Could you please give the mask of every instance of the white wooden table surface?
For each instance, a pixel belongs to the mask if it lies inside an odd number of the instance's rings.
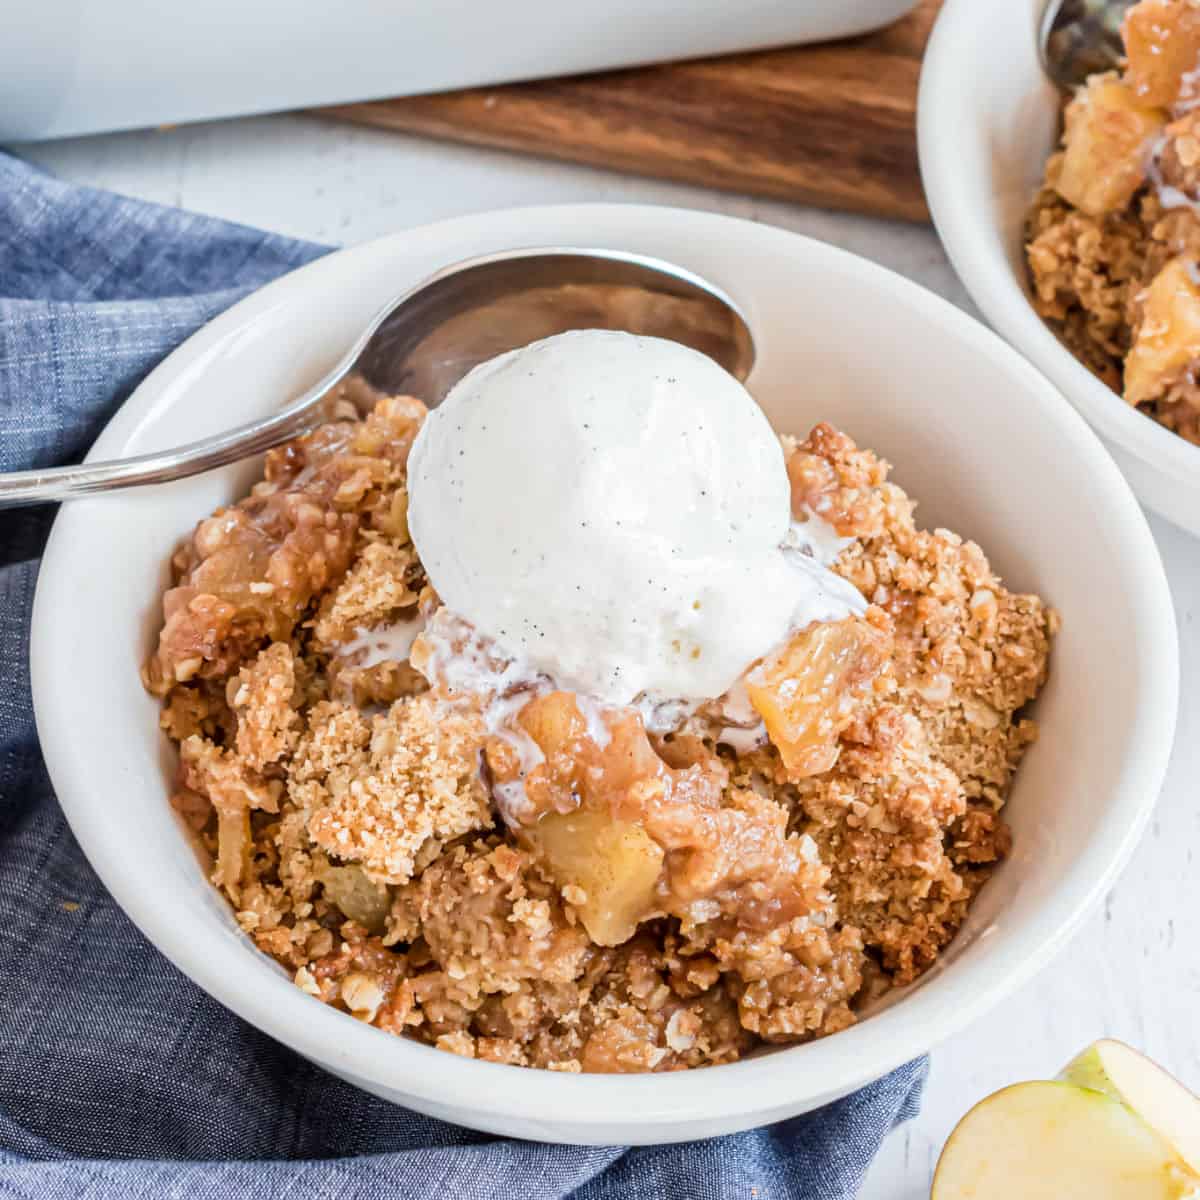
[[[270,117],[159,132],[117,135],[23,148],[19,152],[66,178],[331,244],[353,243],[438,218],[490,208],[545,202],[606,200],[680,204],[765,221],[824,239],[894,268],[969,309],[970,305],[931,230],[831,213],[475,149],[462,148],[298,117]],[[1200,544],[1161,521],[1151,520],[1171,579],[1181,635],[1183,699],[1173,764],[1151,828],[1119,884],[1061,957],[1001,1009],[936,1049],[922,1114],[887,1141],[861,1194],[869,1200],[915,1200],[926,1195],[938,1150],[955,1121],[974,1101],[1009,1081],[1053,1075],[1081,1046],[1102,1035],[1118,1036],[1144,1049],[1195,1088],[1200,1086]]]

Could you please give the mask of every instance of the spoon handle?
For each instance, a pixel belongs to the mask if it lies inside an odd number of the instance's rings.
[[[267,450],[316,427],[322,420],[321,406],[315,402],[323,392],[316,388],[279,414],[172,450],[113,461],[0,473],[0,509],[75,498],[106,491],[167,482],[220,467]]]

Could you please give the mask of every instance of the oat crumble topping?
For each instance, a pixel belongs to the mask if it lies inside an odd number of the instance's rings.
[[[756,667],[746,686],[770,738],[736,747],[721,741],[721,722],[702,711],[672,734],[648,734],[634,710],[605,713],[599,728],[577,696],[547,689],[529,697],[514,717],[530,761],[487,726],[478,704],[400,660],[367,661],[362,635],[438,609],[407,532],[404,462],[425,410],[415,399],[383,397],[363,421],[345,404],[323,428],[268,455],[264,477],[247,498],[203,520],[174,557],[162,631],[143,678],[163,703],[162,726],[181,751],[175,803],[248,937],[288,969],[304,992],[367,1023],[471,1058],[569,1072],[672,1070],[732,1061],[763,1043],[798,1042],[846,1029],[864,1004],[926,971],[962,923],[971,900],[1012,845],[1001,811],[1019,761],[1037,732],[1024,710],[1043,684],[1057,617],[1038,597],[1008,592],[978,547],[945,530],[918,530],[909,496],[887,480],[888,465],[825,424],[802,442],[783,438],[795,507],[819,513],[850,543],[835,566],[871,602],[866,617],[809,628]],[[501,821],[493,791],[523,770],[527,805],[515,823]]]

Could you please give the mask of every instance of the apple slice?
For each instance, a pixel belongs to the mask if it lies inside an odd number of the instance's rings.
[[[1200,1099],[1162,1068],[1128,1045],[1115,1040],[1103,1039],[1085,1050],[1065,1068],[1060,1077],[1063,1081],[1105,1093],[1121,1101],[1161,1136],[1192,1171],[1200,1176]]]
[[[1200,1179],[1181,1161],[1170,1145],[1120,1101],[1102,1092],[1057,1080],[1014,1084],[984,1099],[964,1116],[943,1148],[933,1181],[931,1200],[1178,1200],[1200,1195]]]

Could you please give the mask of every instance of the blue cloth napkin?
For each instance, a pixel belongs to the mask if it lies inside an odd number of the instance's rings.
[[[625,1196],[829,1200],[852,1196],[885,1134],[917,1111],[927,1065],[920,1059],[821,1111],[753,1132],[683,1145],[642,1148],[541,1145],[478,1134],[392,1106],[329,1076],[226,1011],[173,968],[131,925],[93,874],[66,825],[41,760],[31,708],[28,662],[29,614],[41,551],[53,512],[46,508],[0,512],[0,1196],[110,1198],[320,1196],[329,1200],[374,1197],[529,1198],[599,1200]],[[108,418],[154,365],[199,326],[254,288],[327,252],[326,248],[57,181],[0,153],[0,470],[78,461]]]

